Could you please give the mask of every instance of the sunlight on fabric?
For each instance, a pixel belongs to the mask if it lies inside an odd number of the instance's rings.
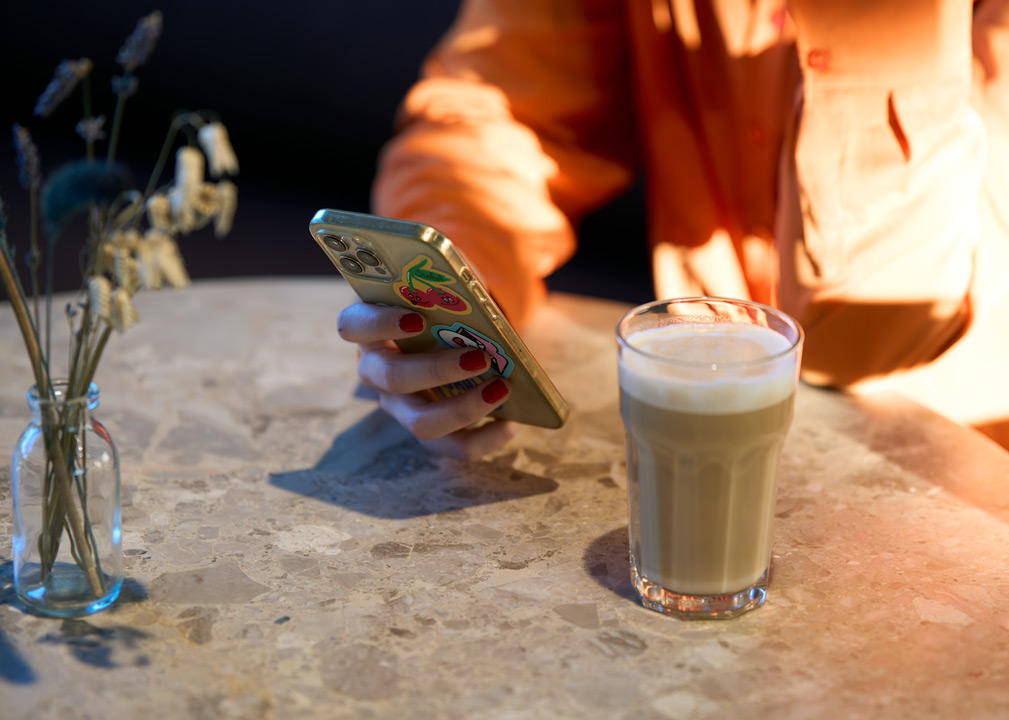
[[[486,25],[462,32],[455,36],[454,41],[455,49],[459,52],[473,52],[490,46],[497,42],[500,36],[500,30],[490,25]]]
[[[732,240],[724,229],[719,228],[714,231],[708,241],[701,246],[689,248],[666,242],[656,245],[653,256],[656,293],[659,298],[679,297],[702,294],[750,300],[749,293]]]

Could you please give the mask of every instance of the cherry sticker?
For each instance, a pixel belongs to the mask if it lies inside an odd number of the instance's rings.
[[[420,256],[404,268],[402,282],[395,290],[417,308],[439,308],[455,314],[470,314],[471,308],[463,298],[445,287],[456,282],[455,278],[434,268],[429,257]]]

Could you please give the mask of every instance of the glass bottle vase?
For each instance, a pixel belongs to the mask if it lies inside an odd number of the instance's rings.
[[[35,386],[27,394],[32,418],[13,451],[11,466],[13,505],[13,553],[15,593],[28,610],[42,615],[64,617],[89,614],[109,606],[119,596],[123,575],[119,460],[114,443],[106,428],[91,414],[99,400],[99,388],[93,383],[82,393],[72,393],[67,381],[53,381],[51,394],[41,394]]]

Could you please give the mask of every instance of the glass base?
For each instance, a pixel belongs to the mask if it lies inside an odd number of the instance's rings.
[[[51,617],[72,617],[93,614],[111,605],[119,596],[123,578],[114,579],[108,576],[102,578],[106,592],[97,598],[83,571],[75,563],[56,563],[43,584],[38,564],[27,565],[23,568],[16,581],[16,593],[29,612]]]
[[[736,593],[719,595],[689,595],[671,591],[649,580],[639,572],[632,556],[631,561],[631,578],[644,606],[652,610],[684,619],[701,620],[718,620],[735,618],[762,605],[765,601],[768,572],[766,570],[754,584]]]

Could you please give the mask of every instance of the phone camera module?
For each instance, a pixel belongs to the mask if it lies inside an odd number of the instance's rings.
[[[340,256],[339,261],[342,268],[347,271],[352,273],[359,274],[364,271],[364,266],[356,260],[348,256]]]
[[[359,250],[356,255],[358,260],[360,260],[362,263],[371,267],[377,268],[381,263],[380,259],[376,255],[369,251],[365,250]]]
[[[340,252],[348,251],[348,246],[342,238],[330,235],[325,235],[323,239],[324,244],[331,249]]]

